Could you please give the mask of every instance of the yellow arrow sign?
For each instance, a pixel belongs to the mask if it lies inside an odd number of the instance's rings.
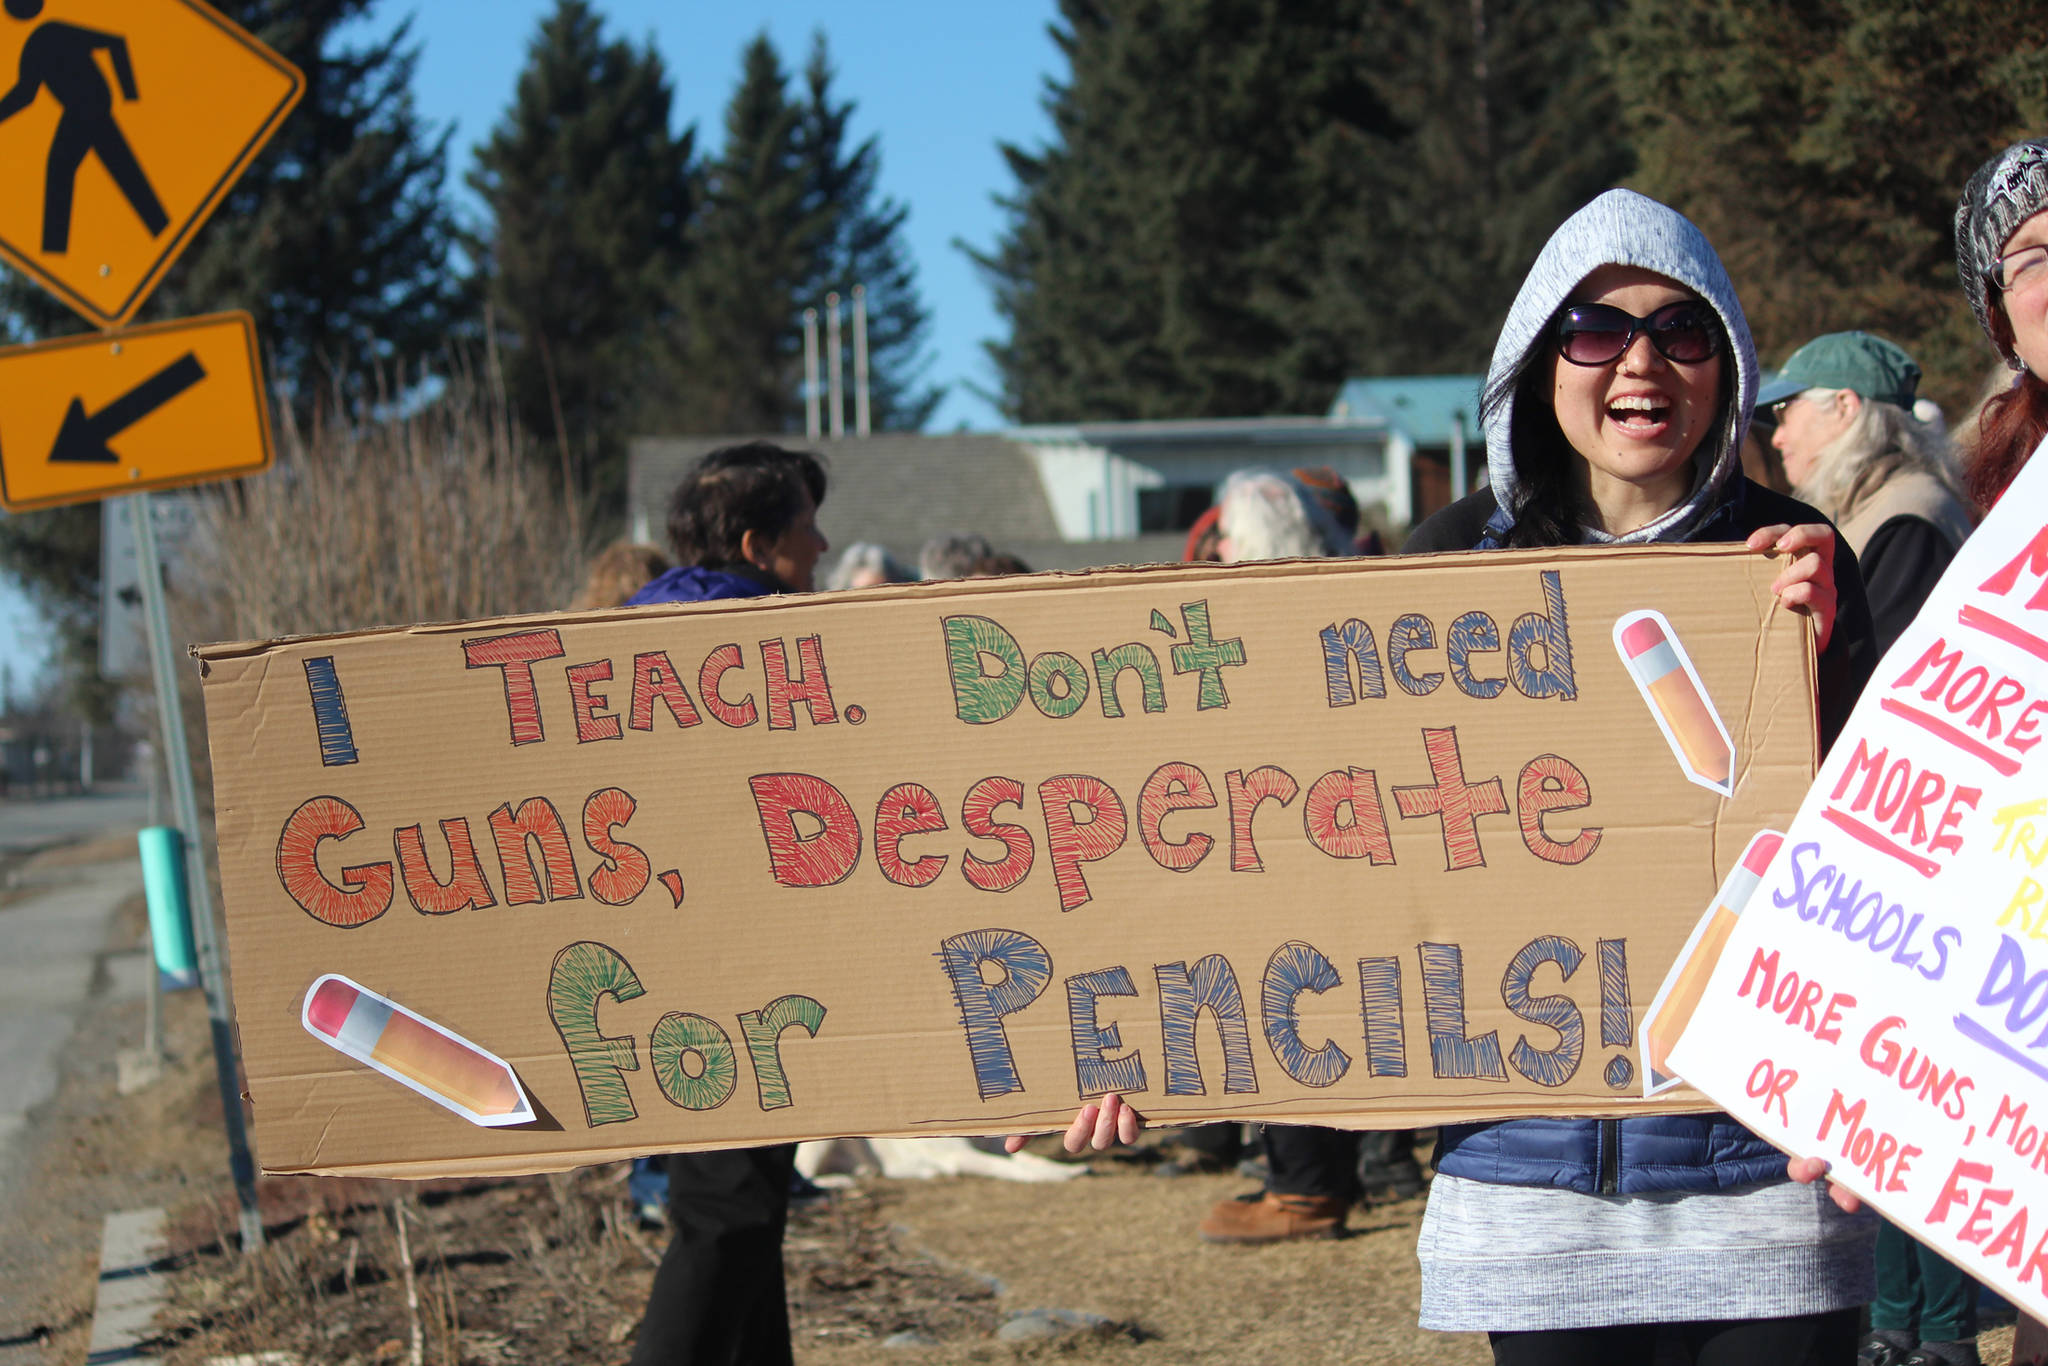
[[[102,328],[127,322],[297,101],[305,85],[302,73],[200,0],[6,0],[0,11],[0,84],[0,135],[0,255]]]
[[[252,318],[237,312],[142,326],[109,336],[89,335],[0,350],[0,508],[18,512],[126,493],[252,474],[272,464],[273,452]]]

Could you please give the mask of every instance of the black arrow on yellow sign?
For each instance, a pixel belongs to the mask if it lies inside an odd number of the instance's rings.
[[[107,444],[111,439],[206,378],[206,372],[194,352],[189,352],[105,406],[97,413],[87,416],[81,398],[72,398],[48,457],[50,463],[116,463],[121,459]]]

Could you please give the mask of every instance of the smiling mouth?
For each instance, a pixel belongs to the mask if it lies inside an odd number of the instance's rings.
[[[1610,420],[1625,429],[1640,429],[1646,431],[1660,426],[1670,419],[1672,408],[1668,402],[1647,396],[1632,396],[1619,399],[1608,406],[1607,413]]]

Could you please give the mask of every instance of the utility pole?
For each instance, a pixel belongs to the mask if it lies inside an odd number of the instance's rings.
[[[856,417],[855,429],[858,436],[865,437],[870,434],[870,404],[867,335],[866,287],[857,284],[852,288],[855,413]]]
[[[840,312],[840,297],[835,291],[826,296],[829,429],[831,437],[836,440],[844,437],[844,424]]]
[[[806,308],[803,312],[804,340],[806,437],[815,441],[821,433],[819,380],[818,329],[818,311],[814,308]]]

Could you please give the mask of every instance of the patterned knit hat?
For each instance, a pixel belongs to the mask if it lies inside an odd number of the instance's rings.
[[[2001,341],[1990,322],[1995,287],[1988,277],[2005,245],[2022,223],[2048,207],[2048,138],[2016,143],[1985,163],[1973,174],[1959,201],[1954,218],[1958,273],[1978,321],[1999,349],[2009,367],[2016,371],[2026,368],[2007,341]]]

